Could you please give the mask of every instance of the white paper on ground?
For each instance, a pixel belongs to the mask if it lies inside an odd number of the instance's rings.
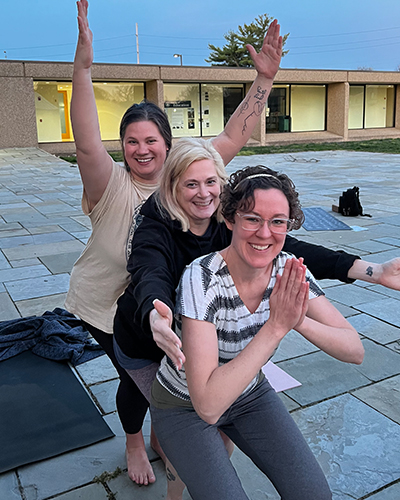
[[[270,361],[269,361],[263,366],[262,370],[269,382],[276,392],[280,392],[296,387],[301,386],[302,384],[283,370],[276,365]]]

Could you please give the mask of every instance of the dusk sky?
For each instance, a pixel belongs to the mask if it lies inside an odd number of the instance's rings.
[[[256,16],[265,13],[280,20],[282,34],[291,33],[284,49],[290,49],[289,53],[282,61],[281,68],[324,69],[354,69],[370,67],[382,71],[394,71],[400,66],[400,0],[338,0],[331,2],[312,0],[294,0],[263,2],[252,0],[185,0],[145,0],[141,1],[125,0],[92,0],[89,5],[89,22],[94,34],[95,62],[124,63],[137,63],[135,28],[137,22],[139,35],[139,55],[141,64],[178,65],[180,60],[172,56],[175,52],[183,55],[183,65],[197,66],[208,65],[205,60],[209,55],[208,42],[221,47],[224,43],[223,35],[230,30],[237,30],[238,25],[252,22]],[[2,0],[2,28],[0,32],[0,59],[27,60],[72,61],[77,37],[76,8],[75,2],[71,0],[56,1],[30,0],[9,1]]]

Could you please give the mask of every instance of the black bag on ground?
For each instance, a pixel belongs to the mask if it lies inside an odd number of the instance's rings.
[[[343,192],[339,199],[339,213],[345,216],[352,216],[365,215],[371,217],[370,215],[363,213],[363,209],[359,197],[359,187],[354,186],[353,188],[350,188]]]

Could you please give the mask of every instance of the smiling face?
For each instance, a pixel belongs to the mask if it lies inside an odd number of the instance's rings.
[[[176,194],[176,199],[181,208],[185,211],[190,222],[190,231],[198,235],[203,235],[209,224],[209,220],[219,206],[220,182],[213,160],[203,159],[192,163],[180,178],[177,185]]]
[[[229,249],[230,256],[234,258],[241,268],[250,270],[267,268],[282,249],[286,238],[286,234],[280,234],[272,233],[266,222],[258,231],[249,231],[242,228],[240,217],[236,215],[234,224],[226,222],[228,228],[232,230],[232,241]],[[254,192],[254,208],[249,214],[259,216],[266,220],[277,218],[289,218],[289,203],[283,192],[275,188],[271,188],[266,190],[257,188]]]
[[[151,121],[137,121],[129,124],[126,128],[125,135],[123,141],[123,149],[126,162],[130,168],[131,174],[135,180],[145,183],[152,184],[157,182],[167,156],[167,146],[156,124]]]

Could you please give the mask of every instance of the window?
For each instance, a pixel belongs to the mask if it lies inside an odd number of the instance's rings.
[[[74,141],[73,137],[69,113],[72,90],[72,82],[41,82],[34,82],[36,118],[39,143],[51,142]],[[135,83],[93,82],[102,140],[119,140],[119,125],[122,117],[128,107],[143,100],[144,96],[144,83]]]
[[[227,122],[232,114],[243,99],[244,93],[244,89],[243,84],[181,84],[172,83],[168,84],[164,84],[164,107],[167,114],[172,129],[173,137],[196,136],[194,137],[211,136],[215,136],[222,132]]]
[[[395,94],[393,85],[350,85],[349,110],[349,121],[348,123],[349,129],[385,128],[394,126],[394,108]]]

